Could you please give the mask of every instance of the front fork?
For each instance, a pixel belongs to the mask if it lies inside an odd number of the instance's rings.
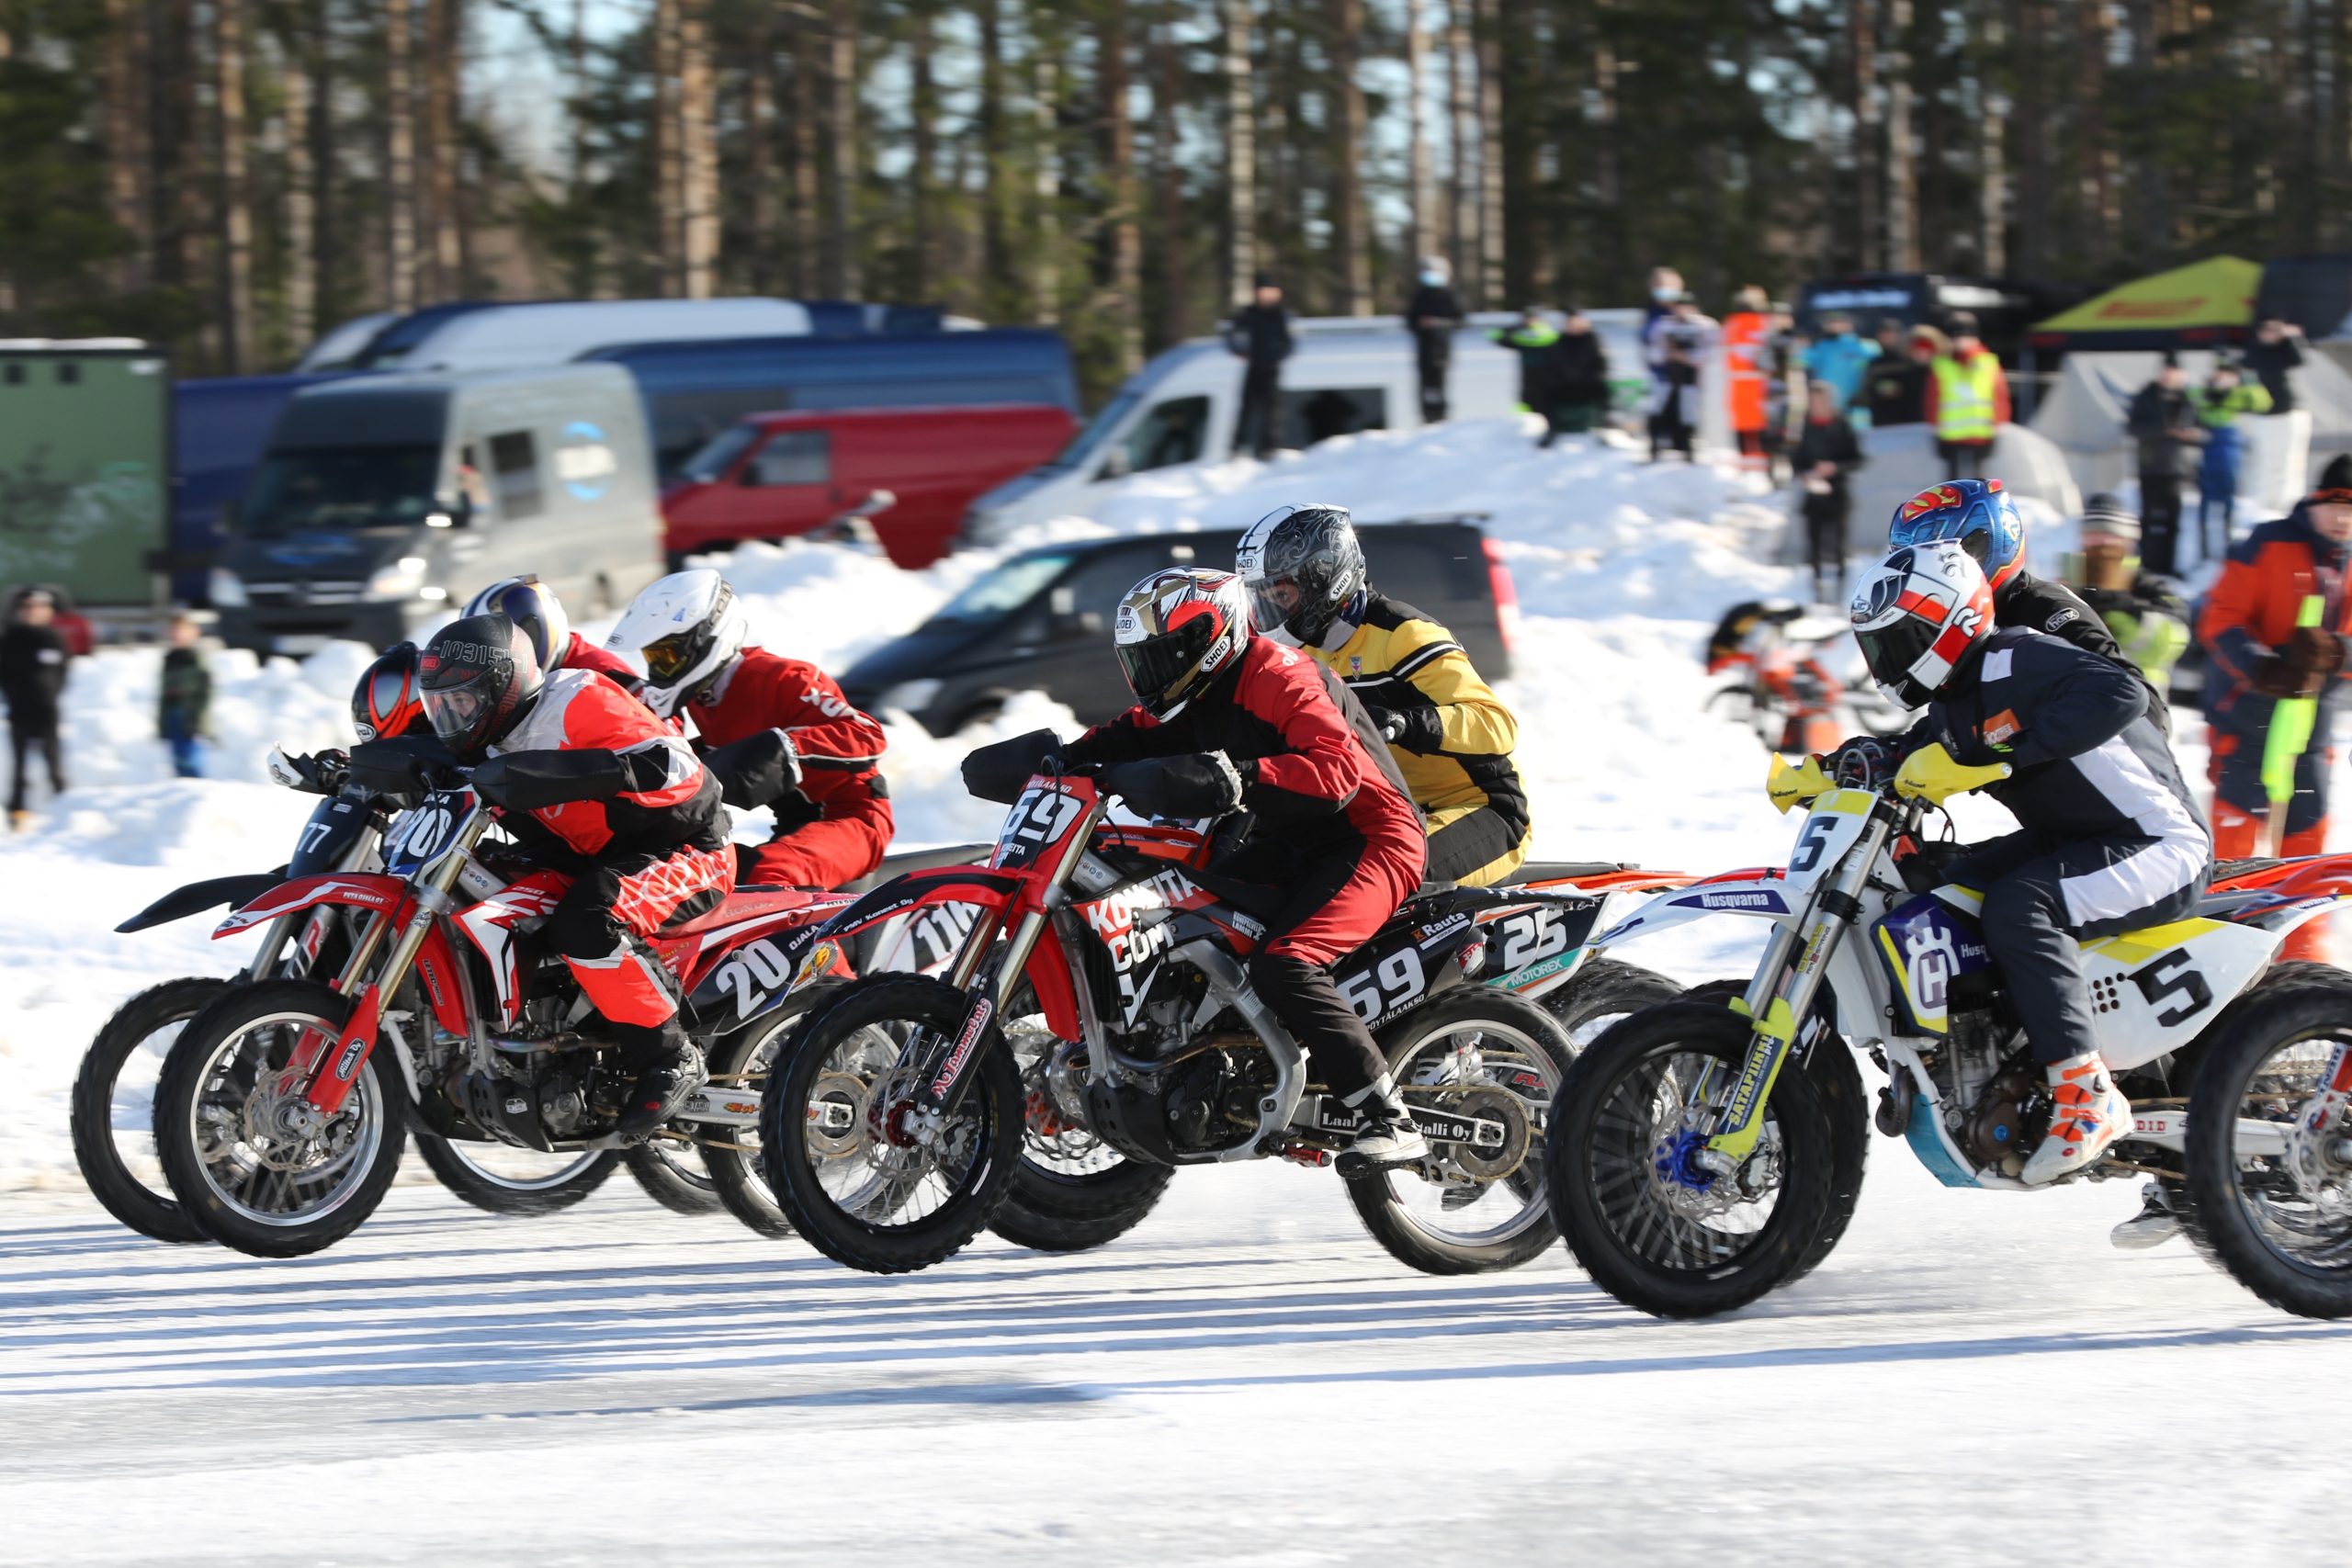
[[[1730,1005],[1753,1022],[1749,1044],[1729,1101],[1713,1115],[1713,1129],[1693,1158],[1701,1169],[1716,1176],[1731,1176],[1752,1156],[1761,1134],[1770,1093],[1826,979],[1827,962],[1860,916],[1860,894],[1895,825],[1892,812],[1881,802],[1860,840],[1846,857],[1837,876],[1816,891],[1802,920],[1777,929],[1747,993]],[[1692,1099],[1702,1106],[1713,1099],[1721,1068],[1712,1063],[1702,1075]]]

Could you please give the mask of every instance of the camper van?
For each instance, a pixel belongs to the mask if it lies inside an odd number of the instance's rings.
[[[1184,464],[1222,462],[1233,456],[1244,365],[1219,338],[1202,338],[1166,350],[1124,384],[1059,457],[978,498],[965,520],[964,537],[976,545],[997,542],[1023,525],[1065,515],[1088,515],[1102,487],[1130,475]],[[1283,367],[1276,445],[1299,449],[1335,435],[1419,426],[1419,381],[1413,341],[1399,317],[1301,318],[1293,321],[1295,347]],[[1519,360],[1490,336],[1517,323],[1516,312],[1474,314],[1457,334],[1449,381],[1450,414],[1454,418],[1503,415],[1519,408]],[[1613,380],[1641,379],[1637,310],[1588,311],[1607,345]]]
[[[503,576],[536,571],[584,616],[623,603],[662,570],[660,514],[639,399],[628,373],[615,367],[592,365],[469,375],[389,375],[349,378],[301,390],[287,404],[237,511],[223,564],[213,571],[209,588],[225,643],[261,651],[302,654],[340,637],[383,647],[448,615],[478,589]]]
[[[426,308],[390,321],[355,346],[340,330],[304,356],[300,369],[390,369],[461,372],[552,365],[575,359],[614,344],[807,334],[814,330],[810,308],[796,301],[759,298],[519,302],[455,301]],[[342,355],[330,361],[322,353],[333,341]]]

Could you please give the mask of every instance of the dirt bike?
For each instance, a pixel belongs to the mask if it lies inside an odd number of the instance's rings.
[[[1091,771],[1039,772],[1014,800],[989,864],[899,877],[830,920],[826,931],[841,935],[914,908],[964,905],[977,913],[944,977],[875,976],[840,988],[791,1032],[771,1068],[760,1130],[772,1181],[798,1234],[836,1260],[877,1273],[922,1269],[959,1251],[998,1212],[1028,1149],[1108,1155],[1140,1186],[1164,1185],[1175,1167],[1280,1156],[1307,1166],[1329,1165],[1353,1137],[1359,1117],[1311,1081],[1303,1052],[1250,987],[1244,967],[1283,890],[1232,882],[1212,870],[1247,820],[1229,817],[1219,829],[1114,823]],[[1536,1176],[1547,1100],[1575,1051],[1557,1021],[1521,992],[1573,975],[1604,901],[1590,895],[1443,887],[1413,897],[1368,943],[1332,967],[1337,988],[1372,1030],[1432,1154],[1413,1167],[1342,1173],[1360,1217],[1381,1245],[1412,1266],[1447,1274],[1510,1267],[1540,1253],[1554,1235]],[[1014,1035],[1035,1055],[1026,1095]]]
[[[1728,612],[1708,646],[1706,673],[1733,676],[1733,682],[1709,695],[1707,711],[1752,731],[1769,750],[1793,754],[1829,750],[1859,729],[1880,735],[1895,733],[1907,726],[1906,716],[1871,695],[1851,692],[1819,656],[1823,648],[1849,632],[1844,617],[1810,619],[1801,607],[1748,603]]]
[[[1729,874],[1659,897],[1602,935],[1607,944],[1715,912],[1762,916],[1777,927],[1742,994],[1666,1005],[1624,1019],[1582,1055],[1555,1098],[1545,1173],[1554,1213],[1571,1250],[1598,1283],[1625,1303],[1662,1316],[1702,1317],[1742,1306],[1816,1264],[1850,1215],[1868,1134],[1860,1097],[1830,1088],[1864,1051],[1889,1072],[1875,1120],[1947,1186],[2026,1190],[2017,1175],[2047,1128],[2052,1103],[1979,931],[1980,896],[1952,885],[1915,895],[1897,870],[1894,847],[1917,834],[1928,807],[1872,780],[1815,796],[1785,866]],[[2081,944],[2098,1048],[2135,1109],[2132,1131],[2067,1181],[2154,1175],[2178,1187],[2184,1224],[2208,1255],[2277,1305],[2320,1316],[2352,1311],[2352,987],[2304,967],[2273,978],[2272,961],[2288,931],[2352,897],[2352,856],[2225,866],[2194,918]]]
[[[458,772],[439,772],[391,822],[382,840],[383,870],[293,877],[241,904],[216,931],[223,936],[335,908],[356,917],[357,933],[335,979],[275,978],[240,985],[210,1004],[172,1043],[158,1082],[154,1127],[162,1167],[180,1206],[208,1236],[259,1257],[294,1257],[331,1246],[367,1220],[391,1182],[410,1114],[440,1136],[586,1157],[620,1147],[613,1124],[627,1078],[609,1046],[580,1030],[590,1010],[564,964],[533,936],[554,896],[513,879],[528,867],[478,854],[493,816]],[[722,1058],[721,1037],[760,1019],[780,994],[815,926],[852,896],[759,888],[732,894],[713,912],[662,931],[650,944],[681,979],[686,1028]],[[663,1134],[692,1139],[756,1123],[758,1093],[723,1077],[690,1099]],[[412,765],[397,742],[379,741],[379,770],[397,774]]]
[[[340,907],[324,904],[271,923],[248,964],[234,977],[185,976],[152,986],[126,1001],[99,1031],[80,1064],[71,1098],[70,1124],[77,1164],[95,1198],[118,1220],[139,1234],[171,1243],[198,1243],[209,1239],[173,1198],[155,1158],[153,1117],[154,1090],[164,1055],[187,1023],[229,990],[269,977],[294,979],[334,967],[349,950],[351,923]],[[322,795],[283,871],[215,878],[177,888],[116,928],[121,933],[142,931],[225,905],[235,907],[267,893],[286,879],[365,870],[374,862],[388,815],[374,797],[309,759],[292,760],[273,758],[273,774],[288,786]],[[444,1186],[474,1205],[497,1213],[541,1213],[584,1200],[609,1176],[616,1156],[600,1150],[553,1163],[542,1156],[511,1157],[482,1145],[451,1141],[421,1128],[413,1130],[420,1153]]]

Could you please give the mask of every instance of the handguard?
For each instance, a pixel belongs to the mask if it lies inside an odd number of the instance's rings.
[[[1767,781],[1768,796],[1784,816],[1792,807],[1807,802],[1837,787],[1826,773],[1820,757],[1809,757],[1802,766],[1792,767],[1781,757],[1775,754]]]
[[[1905,798],[1926,799],[1932,805],[1940,805],[1951,795],[1971,791],[2012,776],[2013,769],[2007,762],[1976,766],[1958,763],[1940,742],[1923,747],[1905,759],[1894,779],[1896,794]]]

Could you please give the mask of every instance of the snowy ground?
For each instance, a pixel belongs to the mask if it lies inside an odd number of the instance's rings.
[[[2179,1246],[2125,1257],[2103,1240],[2135,1196],[2116,1184],[2020,1200],[1942,1192],[1885,1143],[1850,1239],[1805,1285],[1724,1324],[1672,1327],[1633,1317],[1590,1288],[1562,1252],[1499,1278],[1436,1280],[1404,1271],[1362,1235],[1329,1176],[1261,1168],[1185,1172],[1161,1214],[1105,1252],[1050,1260],[992,1241],[924,1276],[869,1280],[718,1220],[681,1221],[616,1184],[563,1217],[502,1223],[417,1184],[332,1254],[279,1266],[130,1238],[80,1195],[65,1136],[65,1092],[83,1045],[119,1000],[155,979],[240,963],[198,920],[122,938],[112,924],[180,882],[277,864],[310,803],[261,783],[262,748],[336,743],[363,649],[334,648],[298,667],[223,655],[217,780],[173,783],[152,731],[154,656],[111,652],[75,669],[74,792],[0,858],[0,1506],[12,1561],[339,1562],[544,1561],[1004,1561],[1075,1549],[1095,1561],[1283,1564],[1401,1559],[1690,1562],[1986,1561],[2048,1550],[2178,1561],[2340,1562],[2330,1530],[2284,1528],[2307,1481],[2335,1480],[2324,1426],[2275,1417],[2282,1395],[2352,1373],[2352,1332],[2278,1317]],[[1713,871],[1780,859],[1791,829],[1762,800],[1763,755],[1750,737],[1705,718],[1699,646],[1725,605],[1794,586],[1774,555],[1781,514],[1755,481],[1583,447],[1541,454],[1508,420],[1335,442],[1301,457],[1137,477],[1100,519],[1119,530],[1235,525],[1283,501],[1340,500],[1366,518],[1486,512],[1525,608],[1512,682],[1543,854]],[[768,643],[834,664],[917,621],[987,563],[965,558],[912,576],[838,547],[750,548],[729,568]],[[963,798],[954,766],[978,734],[944,742],[897,725],[889,770],[907,844],[992,836],[997,811]],[[1726,919],[1624,954],[1695,980],[1742,969],[1762,927]],[[1000,722],[1006,733],[1068,717],[1036,700]]]

